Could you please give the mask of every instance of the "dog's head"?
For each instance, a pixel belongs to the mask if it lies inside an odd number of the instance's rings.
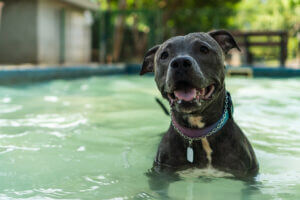
[[[148,72],[154,72],[157,86],[163,97],[169,100],[173,107],[177,112],[186,113],[201,112],[218,97],[219,93],[224,90],[225,67],[224,66],[224,56],[231,48],[239,48],[233,37],[228,31],[221,30],[204,33],[191,33],[187,35],[173,37],[163,43],[152,48],[145,55],[140,75],[142,75]]]

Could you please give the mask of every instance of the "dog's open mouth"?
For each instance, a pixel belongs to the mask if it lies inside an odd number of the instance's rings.
[[[188,102],[193,102],[201,100],[210,100],[215,90],[215,85],[213,84],[203,88],[196,88],[186,84],[180,84],[179,87],[176,87],[173,92],[168,94],[168,97],[170,101],[183,102],[181,101]]]

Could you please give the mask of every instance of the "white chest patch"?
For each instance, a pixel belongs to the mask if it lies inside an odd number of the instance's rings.
[[[208,160],[208,167],[211,167],[212,159],[212,152],[213,152],[207,139],[208,138],[203,138],[202,140],[201,138],[202,146],[203,148],[206,153],[206,157]]]
[[[192,127],[203,128],[205,125],[206,124],[202,122],[202,117],[200,116],[190,116],[189,118],[188,116],[188,121],[190,125],[194,126]]]
[[[211,165],[212,159],[212,152],[213,152],[207,139],[208,138],[205,138],[201,139],[201,140],[203,148],[206,153],[206,156],[208,160],[208,167],[212,166]],[[200,116],[190,116],[188,119],[188,121],[193,127],[202,128],[206,125],[204,124],[206,123],[202,122],[202,117]]]
[[[233,175],[232,174],[217,170],[212,167],[209,167],[204,169],[194,168],[190,168],[185,170],[179,171],[177,173],[180,177],[184,178],[188,178],[205,177],[213,177],[217,178],[228,177],[233,177]]]
[[[196,168],[192,168],[185,170],[184,170],[177,172],[180,176],[184,178],[193,177],[205,176],[210,177],[233,177],[233,175],[232,174],[217,170],[212,167],[212,156],[213,150],[212,150],[208,141],[207,138],[201,138],[202,146],[206,154],[206,159],[207,157],[208,163],[207,168],[203,169]],[[204,124],[206,123],[202,122],[202,117],[200,116],[192,116],[188,118],[188,121],[193,127],[202,128],[206,125]]]

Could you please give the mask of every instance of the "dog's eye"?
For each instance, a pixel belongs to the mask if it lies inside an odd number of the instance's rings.
[[[160,59],[165,59],[169,56],[168,51],[167,53],[166,51],[162,53],[160,57]]]
[[[210,51],[209,50],[208,47],[207,47],[203,45],[201,45],[200,48],[200,52],[206,54]]]

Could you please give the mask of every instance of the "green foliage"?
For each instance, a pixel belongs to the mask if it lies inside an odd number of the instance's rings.
[[[235,14],[234,5],[241,0],[216,0],[212,1],[198,0],[184,0],[186,1],[178,0],[168,0],[167,4],[164,8],[167,31],[170,30],[172,34],[185,34],[189,32],[207,31],[212,29],[216,29],[222,27],[229,27],[228,18]]]
[[[299,30],[300,20],[300,0],[243,0],[236,6],[237,12],[235,19],[235,26],[240,29],[245,30],[287,30],[293,35]]]
[[[300,29],[300,0],[126,0],[126,6],[125,10],[120,10],[119,3],[123,0],[93,0],[100,2],[100,10],[105,11],[110,11],[111,15],[110,25],[112,30],[117,15],[126,15],[125,25],[128,30],[132,29],[134,17],[138,16],[137,29],[142,33],[149,34],[149,41],[148,45],[152,45],[171,36],[185,34],[191,32],[207,31],[220,28],[247,31],[284,30],[288,31],[289,35],[288,49],[289,57],[295,57],[297,50],[297,41],[296,36]],[[273,56],[278,56],[278,49],[274,48],[253,48],[254,53],[260,56],[258,59],[269,57],[271,59],[277,59]],[[270,40],[265,37],[263,41]]]
[[[126,0],[126,9],[130,10],[133,9],[141,10],[145,9],[150,10],[162,10],[162,19],[160,19],[162,22],[164,34],[165,38],[175,34],[184,34],[189,32],[206,31],[222,27],[230,27],[228,19],[235,14],[235,4],[241,0],[183,0]],[[118,10],[118,6],[119,0],[99,0],[101,10]]]
[[[203,32],[208,31],[213,29],[224,28],[228,28],[231,26],[228,22],[227,18],[235,14],[235,12],[233,9],[224,7],[218,7],[214,8],[209,6],[197,9],[179,9],[169,15],[167,20],[166,27],[166,31],[170,31],[171,35],[176,34],[185,34],[191,32]]]
[[[289,35],[288,48],[288,55],[290,59],[296,57],[297,47],[297,40],[296,35],[300,30],[300,0],[242,0],[236,7],[237,12],[235,17],[230,20],[233,26],[240,30],[256,31],[271,30],[283,30],[288,31]],[[253,50],[259,55],[270,54],[270,52],[278,51],[279,50],[269,48],[265,50],[261,49]]]
[[[126,8],[129,9],[156,9],[160,8],[157,0],[126,0],[126,4],[127,4]],[[119,0],[98,0],[98,1],[100,4],[100,9],[103,10],[117,10],[118,8],[118,4]]]

